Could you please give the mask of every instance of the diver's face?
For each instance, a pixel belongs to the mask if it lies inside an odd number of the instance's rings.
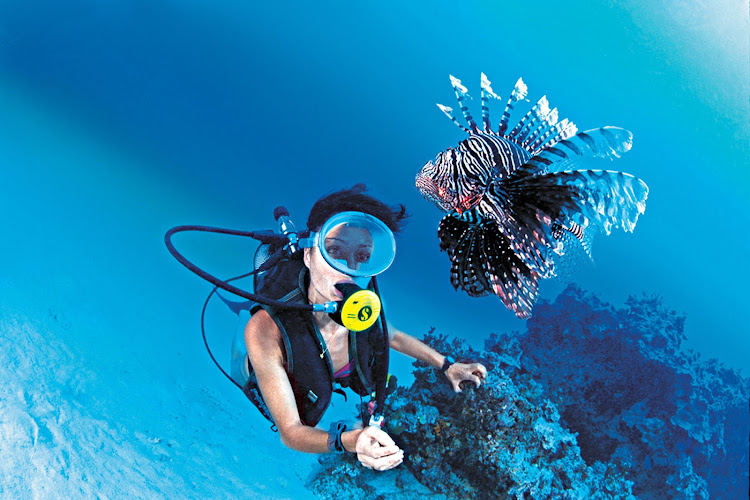
[[[349,269],[358,270],[361,264],[369,261],[373,250],[373,240],[371,234],[366,229],[357,227],[351,227],[343,224],[333,228],[325,237],[324,244],[326,250],[331,257],[345,264]]]
[[[317,247],[304,248],[304,262],[310,273],[310,289],[308,292],[308,297],[311,302],[318,303],[341,300],[343,297],[342,293],[335,287],[336,284],[345,283],[354,283],[352,277],[338,271],[329,265],[323,257]]]
[[[369,260],[373,249],[373,239],[369,232],[363,228],[341,225],[334,228],[327,233],[323,242],[326,250],[330,256],[353,270],[359,269],[360,265]],[[350,276],[333,268],[325,259],[317,247],[305,248],[304,255],[304,262],[310,271],[311,289],[309,297],[312,302],[329,301],[336,301],[342,299],[343,295],[334,285],[344,283],[355,283],[354,279]]]

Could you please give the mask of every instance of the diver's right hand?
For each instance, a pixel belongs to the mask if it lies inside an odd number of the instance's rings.
[[[376,427],[365,427],[359,435],[356,442],[356,451],[358,459],[365,467],[380,471],[390,470],[403,462],[404,453],[395,443],[389,435],[382,430]]]

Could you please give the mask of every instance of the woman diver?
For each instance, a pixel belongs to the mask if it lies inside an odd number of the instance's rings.
[[[384,354],[371,339],[383,338],[383,330],[388,331],[386,346],[441,370],[457,393],[462,382],[467,381],[479,386],[486,375],[486,368],[478,363],[459,363],[433,349],[410,335],[377,323],[363,332],[352,332],[325,312],[315,312],[256,305],[244,329],[244,338],[248,356],[249,382],[243,389],[250,398],[252,389],[261,399],[262,410],[276,425],[283,443],[291,449],[309,453],[352,452],[365,467],[381,471],[397,467],[403,460],[403,452],[385,431],[374,425],[348,430],[340,423],[332,425],[329,432],[315,427],[329,403],[336,384],[351,388],[360,394],[370,394],[375,384],[377,359]],[[314,304],[343,300],[346,287],[364,288],[371,284],[371,278],[388,268],[395,254],[394,232],[399,231],[407,213],[402,205],[396,210],[365,193],[365,186],[361,184],[336,192],[317,200],[312,208],[307,223],[311,236],[300,240],[301,251],[297,252],[298,278],[273,292],[283,300]]]

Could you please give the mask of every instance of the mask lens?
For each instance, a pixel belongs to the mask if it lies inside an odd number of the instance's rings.
[[[334,216],[326,222],[318,236],[318,245],[322,255],[330,265],[341,272],[354,277],[374,276],[386,270],[392,262],[395,255],[395,243],[392,233],[388,227],[378,219],[369,215],[358,212],[344,212]]]

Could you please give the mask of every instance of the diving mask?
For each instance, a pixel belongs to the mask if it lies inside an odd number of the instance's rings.
[[[316,246],[327,263],[336,270],[354,278],[358,282],[357,278],[369,278],[385,271],[391,264],[395,257],[395,240],[392,232],[382,221],[375,217],[361,212],[349,211],[336,214],[326,221],[319,232],[311,232],[310,237],[301,241],[302,246],[312,247]]]

